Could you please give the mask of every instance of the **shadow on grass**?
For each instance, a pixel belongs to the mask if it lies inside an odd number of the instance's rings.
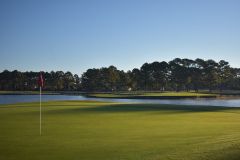
[[[105,104],[99,105],[94,105],[96,106],[91,105],[83,106],[85,105],[81,106],[77,105],[71,105],[71,107],[53,111],[49,111],[52,113],[55,112],[56,114],[59,113],[87,113],[85,112],[92,113],[103,113],[124,112],[150,112],[154,111],[155,112],[159,111],[159,112],[163,111],[167,111],[169,113],[182,113],[201,112],[215,112],[219,111],[223,112],[231,110],[240,111],[240,108],[230,107],[226,107],[206,106],[199,106],[183,105],[179,105],[159,104],[113,104],[103,105]]]

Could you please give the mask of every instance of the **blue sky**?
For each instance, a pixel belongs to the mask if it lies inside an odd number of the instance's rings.
[[[89,68],[99,68],[114,65],[120,70],[126,71],[135,68],[139,68],[146,62],[151,63],[155,61],[169,61],[175,58],[187,58],[192,59],[201,58],[205,60],[212,59],[216,61],[225,60],[229,62],[232,67],[240,68],[240,0],[0,0],[0,72],[6,69],[11,71],[16,69],[23,72],[28,71],[70,71],[74,74],[78,74],[79,76]]]

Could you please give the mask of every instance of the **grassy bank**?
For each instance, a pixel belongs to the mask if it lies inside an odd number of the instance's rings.
[[[189,92],[182,91],[180,92],[173,91],[155,92],[134,91],[122,92],[96,92],[88,93],[90,92],[72,91],[42,91],[43,96],[44,95],[88,95],[89,97],[102,98],[134,98],[145,99],[143,98],[150,99],[165,99],[192,98],[215,98],[220,97],[220,94],[238,94],[238,97],[240,92],[240,91],[229,90],[225,90],[222,92],[215,90],[217,91],[210,92],[206,90],[202,90],[198,92],[193,91]],[[0,91],[0,95],[38,95],[40,91]]]
[[[42,102],[42,135],[39,137],[39,103],[25,103],[6,105],[0,105],[0,159],[8,160],[13,159],[21,159],[30,160],[45,159],[43,160],[57,159],[61,160],[68,159],[151,159],[240,159],[240,108],[231,108],[204,106],[186,106],[151,104],[134,104],[114,103],[87,101],[60,101],[56,102]]]
[[[157,92],[147,92],[141,91],[139,92],[121,92],[103,93],[96,93],[88,94],[89,97],[104,98],[136,98],[134,97],[139,98],[149,97],[156,98],[160,98],[162,97],[167,98],[176,97],[174,98],[183,97],[210,97],[219,96],[219,94],[212,93],[200,92],[178,92],[174,91],[170,92],[171,91]]]

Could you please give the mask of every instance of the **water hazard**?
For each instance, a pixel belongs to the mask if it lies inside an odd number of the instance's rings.
[[[197,99],[189,100],[190,99],[186,100],[187,99],[181,100],[157,100],[137,99],[118,99],[98,98],[88,98],[83,96],[57,95],[42,95],[42,101],[49,101],[68,100],[88,100],[107,101],[117,102],[130,103],[149,103],[168,104],[187,105],[200,105],[215,106],[234,107],[240,107],[240,99],[223,99],[225,100],[217,99],[201,99],[195,100]],[[39,95],[0,95],[0,104],[23,103],[21,102],[36,102],[40,100]]]

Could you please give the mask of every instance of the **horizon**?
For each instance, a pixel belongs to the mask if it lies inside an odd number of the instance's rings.
[[[204,0],[198,2],[189,0],[179,1],[175,0],[169,1],[159,1],[155,0],[147,1],[138,1],[134,0],[130,1],[111,1],[107,0],[101,1],[92,0],[87,2],[74,0],[69,2],[63,1],[33,1],[27,0],[23,1],[11,0],[11,1],[0,1],[0,19],[2,23],[0,27],[0,71],[8,70],[10,71],[17,70],[22,72],[31,71],[37,72],[42,71],[47,72],[56,71],[71,72],[80,76],[90,68],[95,68],[108,67],[112,65],[126,72],[135,68],[139,68],[145,63],[151,63],[155,61],[164,61],[168,62],[176,58],[185,58],[194,60],[198,58],[205,60],[211,59],[217,62],[221,60],[227,61],[232,68],[240,68],[239,60],[240,58],[240,48],[239,44],[240,40],[240,11],[238,6],[240,6],[240,1],[236,0],[218,0],[208,1]]]
[[[143,64],[144,65],[143,63],[140,67],[136,67],[130,70],[131,69],[125,70],[127,71],[123,70],[120,70],[117,66],[111,65],[105,67],[104,65],[104,67],[94,68],[89,68],[85,71],[83,71],[81,75],[77,74],[78,73],[73,73],[73,72],[69,70],[67,71],[63,71],[64,73],[69,72],[70,72],[74,75],[76,74],[80,77],[86,72],[87,72],[88,69],[96,69],[107,68],[111,66],[113,66],[117,68],[118,70],[123,71],[126,73],[129,71],[133,71],[132,70],[137,68],[139,71]],[[53,72],[61,71],[63,70],[58,70],[54,71],[55,70],[47,71],[42,70],[40,71],[34,71],[30,70],[26,71],[22,71],[15,69],[16,70],[23,73],[26,72],[42,72],[49,73],[53,71]],[[167,61],[155,61],[148,63],[149,62],[144,62],[150,64],[156,62],[165,62],[169,64],[170,61],[166,62]],[[6,70],[10,71],[11,72],[15,71],[13,70],[4,69],[2,72],[0,72],[1,73],[5,71]],[[228,62],[229,63],[228,65],[232,68],[235,68],[240,69],[240,68],[234,67],[232,67],[230,63]],[[220,63],[219,62],[212,59],[207,59],[210,60],[212,60],[216,62],[216,63]],[[201,60],[207,61],[207,60],[203,59]],[[174,60],[173,58],[171,61]],[[191,60],[193,59],[188,59]],[[195,58],[194,60],[196,60]]]

